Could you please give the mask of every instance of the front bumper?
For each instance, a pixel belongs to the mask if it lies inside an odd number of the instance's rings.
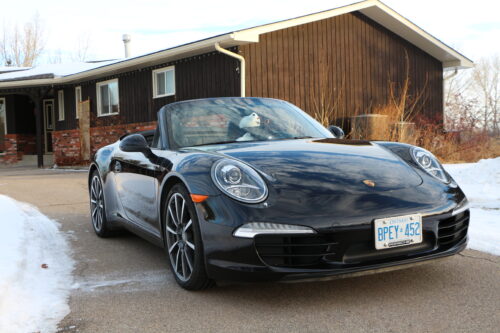
[[[415,265],[429,260],[446,257],[461,252],[466,246],[470,212],[467,210],[453,216],[451,211],[441,214],[425,216],[423,220],[423,243],[384,250],[375,250],[373,236],[373,223],[339,227],[323,228],[313,235],[269,235],[257,236],[253,239],[237,238],[233,236],[234,227],[202,221],[207,274],[215,280],[255,282],[260,281],[327,279],[345,275],[397,269]]]

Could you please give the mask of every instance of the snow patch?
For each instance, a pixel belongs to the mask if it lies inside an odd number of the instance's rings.
[[[111,60],[113,61],[91,62],[79,62],[59,64],[46,64],[31,68],[26,70],[10,72],[6,73],[0,74],[0,81],[27,79],[31,77],[35,77],[48,75],[52,75],[55,77],[59,77],[71,75],[87,71],[112,64],[118,62],[118,60]]]
[[[0,332],[56,332],[58,323],[70,312],[68,301],[69,294],[73,279],[72,274],[74,263],[69,255],[70,251],[68,244],[58,229],[58,223],[48,218],[31,205],[18,202],[4,195],[0,196]]]
[[[451,164],[444,165],[445,168],[455,180],[464,192],[469,200],[471,209],[471,217],[469,231],[469,243],[467,247],[496,255],[500,255],[500,157],[492,159],[481,160],[477,163]]]
[[[108,276],[99,275],[86,277],[80,281],[73,284],[72,288],[83,293],[110,292],[109,288],[113,288],[117,292],[129,292],[133,291],[157,289],[160,286],[173,282],[173,279],[167,270],[154,270],[152,271],[148,271],[132,273],[125,273]]]

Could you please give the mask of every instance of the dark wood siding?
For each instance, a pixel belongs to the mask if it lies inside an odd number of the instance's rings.
[[[54,90],[54,96],[52,97],[54,100],[54,105],[56,125],[56,130],[61,130],[72,129],[77,127],[78,121],[76,118],[75,101],[75,86],[66,86],[62,87],[59,87]],[[59,121],[59,106],[58,91],[63,89],[64,93],[64,112],[65,116],[63,121]]]
[[[327,89],[330,95],[339,100],[340,105],[348,114],[361,113],[369,113],[376,107],[385,105],[390,99],[390,81],[397,86],[402,84],[406,77],[406,54],[408,54],[410,89],[411,98],[417,96],[419,92],[425,92],[419,103],[419,111],[429,116],[442,114],[443,109],[442,100],[442,65],[439,61],[360,13],[356,12],[335,17],[261,35],[259,43],[243,45],[239,51],[247,59],[246,96],[282,98],[293,103],[312,114],[321,92]]]
[[[87,81],[70,86],[63,87],[65,94],[65,120],[56,123],[56,130],[63,130],[78,128],[75,111],[74,87],[80,85],[82,88],[82,100],[91,100],[91,127],[156,121],[158,110],[163,106],[172,102],[198,98],[211,97],[240,96],[240,87],[239,83],[240,77],[238,70],[239,62],[235,59],[217,52],[213,52],[198,56],[179,60],[116,75],[103,77],[97,80]],[[96,96],[96,83],[118,77],[120,109],[120,115],[97,117]],[[166,66],[175,66],[176,95],[158,98],[153,98],[152,70]]]

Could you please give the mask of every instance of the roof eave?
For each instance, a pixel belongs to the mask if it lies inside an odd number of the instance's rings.
[[[359,11],[365,15],[377,22],[383,22],[385,27],[406,40],[415,45],[442,62],[444,69],[450,69],[455,68],[462,69],[474,67],[473,61],[463,55],[447,45],[418,26],[399,14],[391,8],[379,1],[374,1],[374,5]]]
[[[259,35],[271,32],[313,22],[358,11],[426,52],[443,63],[443,69],[452,69],[456,68],[461,69],[470,68],[474,66],[472,61],[425,31],[393,10],[388,6],[377,0],[368,0],[317,13],[259,26],[252,28],[240,30],[235,32],[235,39],[245,42],[259,42]]]
[[[233,33],[226,34],[191,43],[146,55],[134,58],[124,59],[123,61],[107,65],[78,73],[64,76],[56,76],[52,79],[40,79],[32,80],[28,79],[24,80],[20,79],[16,80],[0,82],[0,89],[5,88],[12,88],[33,87],[47,85],[54,85],[69,84],[80,81],[83,79],[88,80],[96,79],[105,75],[110,75],[139,68],[146,66],[151,66],[165,62],[165,60],[172,61],[182,58],[201,54],[215,50],[214,43],[218,43],[222,46],[227,48],[241,44],[242,41],[236,41]]]

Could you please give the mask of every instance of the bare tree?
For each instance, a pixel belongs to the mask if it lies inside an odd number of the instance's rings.
[[[59,64],[63,63],[63,54],[61,49],[56,49],[55,51],[49,52],[46,56],[47,62],[50,64]]]
[[[71,60],[76,61],[80,61],[82,62],[87,60],[90,43],[90,34],[86,33],[79,36],[76,43],[76,47],[75,50],[71,56]]]
[[[444,103],[445,112],[444,114],[445,128],[448,130],[455,131],[470,130],[482,128],[482,121],[478,112],[477,106],[478,102],[474,94],[471,93],[471,89],[473,81],[471,79],[471,71],[461,71],[454,74],[449,74],[445,76]]]
[[[484,58],[480,60],[476,66],[472,76],[473,87],[478,99],[480,102],[480,110],[482,114],[483,124],[485,131],[492,131],[494,135],[499,135],[500,101],[500,59],[498,55],[496,55],[490,58]]]
[[[447,128],[456,130],[471,129],[479,129],[497,136],[500,135],[500,57],[498,55],[488,58],[484,58],[478,61],[474,69],[470,71],[463,71],[451,79],[445,81],[445,112]]]
[[[16,66],[25,66],[30,67],[34,65],[42,53],[45,45],[43,28],[41,20],[38,14],[35,14],[30,21],[27,22],[20,28],[18,24],[9,27],[4,22],[3,31],[0,42],[0,56],[3,63],[9,63]]]

